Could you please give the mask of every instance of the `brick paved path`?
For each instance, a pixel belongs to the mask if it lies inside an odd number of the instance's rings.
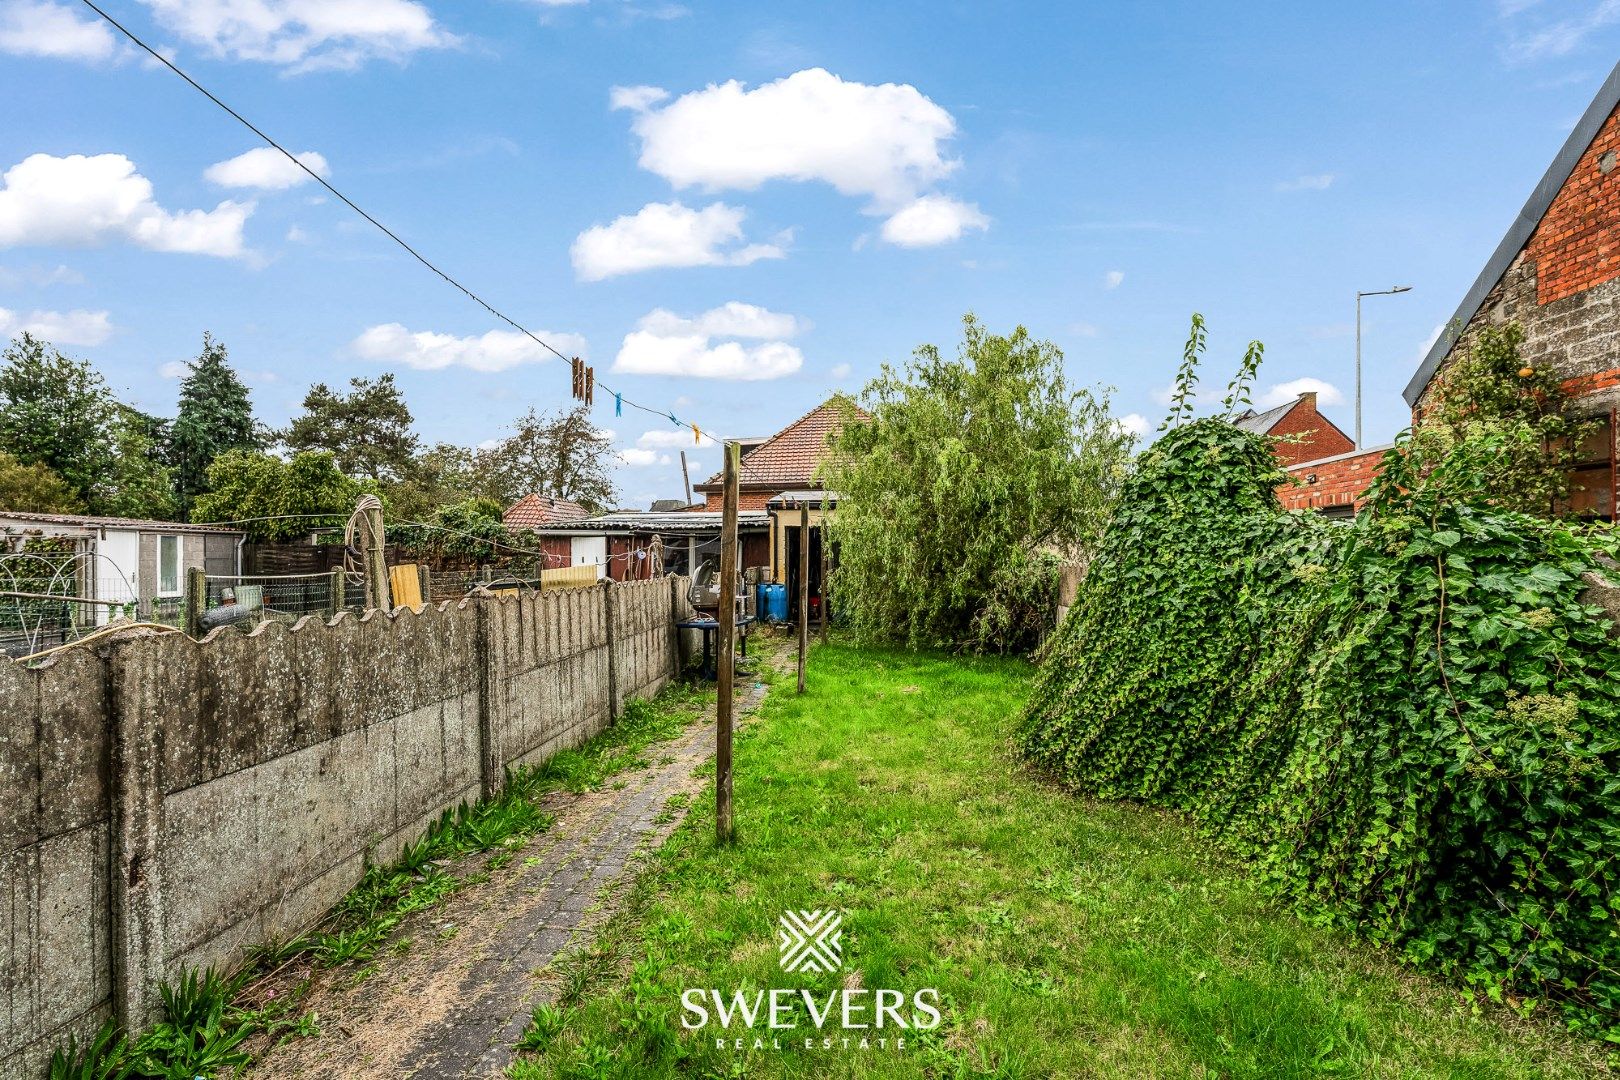
[[[298,1011],[313,1009],[319,1014],[320,1036],[292,1040],[262,1057],[250,1073],[258,1077],[393,1077],[450,1078],[499,1076],[535,1005],[550,998],[547,986],[534,977],[560,953],[583,945],[612,912],[622,888],[634,879],[636,860],[659,845],[685,817],[685,807],[665,813],[672,795],[694,796],[706,786],[693,770],[713,759],[714,711],[710,704],[704,719],[670,742],[653,744],[644,752],[653,765],[612,777],[601,792],[549,795],[544,808],[557,819],[550,829],[535,837],[485,883],[466,887],[443,906],[413,917],[396,935],[413,939],[408,951],[380,954],[376,972],[356,983],[353,971],[316,974],[317,986]],[[755,708],[766,692],[760,684],[739,680],[738,717]]]

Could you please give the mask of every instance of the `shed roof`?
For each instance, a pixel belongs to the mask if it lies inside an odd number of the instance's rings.
[[[1620,62],[1608,76],[1472,285],[1454,314],[1429,349],[1403,393],[1409,406],[1414,406],[1454,344],[1458,333],[1472,320],[1491,291],[1529,240],[1551,204],[1620,100]]]
[[[89,515],[49,514],[0,510],[0,524],[16,521],[71,527],[156,532],[241,535],[244,530],[215,525],[186,523]]]
[[[674,512],[617,512],[536,527],[538,533],[551,535],[648,532],[677,534],[718,532],[722,524],[722,511],[678,511]],[[769,528],[769,518],[765,510],[739,510],[738,515],[739,529]]]

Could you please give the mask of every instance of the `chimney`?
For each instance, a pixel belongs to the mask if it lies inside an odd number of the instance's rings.
[[[1317,411],[1317,391],[1307,391],[1299,393],[1299,401],[1307,405],[1313,411]]]

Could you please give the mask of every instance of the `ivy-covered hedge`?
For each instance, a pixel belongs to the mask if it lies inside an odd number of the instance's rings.
[[[1483,994],[1527,1009],[1555,1003],[1572,1023],[1620,1038],[1620,900],[1620,649],[1605,618],[1581,603],[1582,580],[1607,540],[1579,526],[1462,505],[1434,496],[1401,445],[1387,456],[1372,508],[1351,525],[1280,511],[1272,489],[1281,479],[1266,441],[1216,419],[1175,428],[1142,455],[1071,615],[1049,644],[1021,738],[1028,755],[1078,789],[1108,797],[1140,799],[1185,811],[1308,915],[1395,945]]]

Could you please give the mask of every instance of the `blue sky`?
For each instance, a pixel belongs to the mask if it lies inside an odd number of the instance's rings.
[[[1428,339],[1450,314],[1620,52],[1618,0],[1348,5],[1246,4],[672,3],[661,0],[490,0],[104,0],[108,10],[276,137],[442,266],[567,352],[582,348],[611,386],[723,434],[766,434],[927,341],[950,348],[965,310],[1000,330],[1019,323],[1063,348],[1072,380],[1115,387],[1116,410],[1157,425],[1192,310],[1211,324],[1206,382],[1223,385],[1250,337],[1266,342],[1261,392],[1306,378],[1323,381],[1326,411],[1349,429],[1355,291],[1411,283],[1412,293],[1367,302],[1366,441],[1385,441],[1407,418],[1400,394]],[[426,441],[485,442],[525,409],[567,405],[567,366],[541,358],[312,184],[290,185],[247,133],[167,71],[134,55],[71,0],[0,0],[0,171],[0,333],[34,326],[95,363],[125,398],[161,415],[174,411],[175,371],[208,328],[228,345],[265,421],[284,423],[311,382],[396,371]],[[597,399],[597,415],[627,454],[618,482],[626,506],[680,494],[675,427]],[[700,480],[719,458],[684,437]]]

